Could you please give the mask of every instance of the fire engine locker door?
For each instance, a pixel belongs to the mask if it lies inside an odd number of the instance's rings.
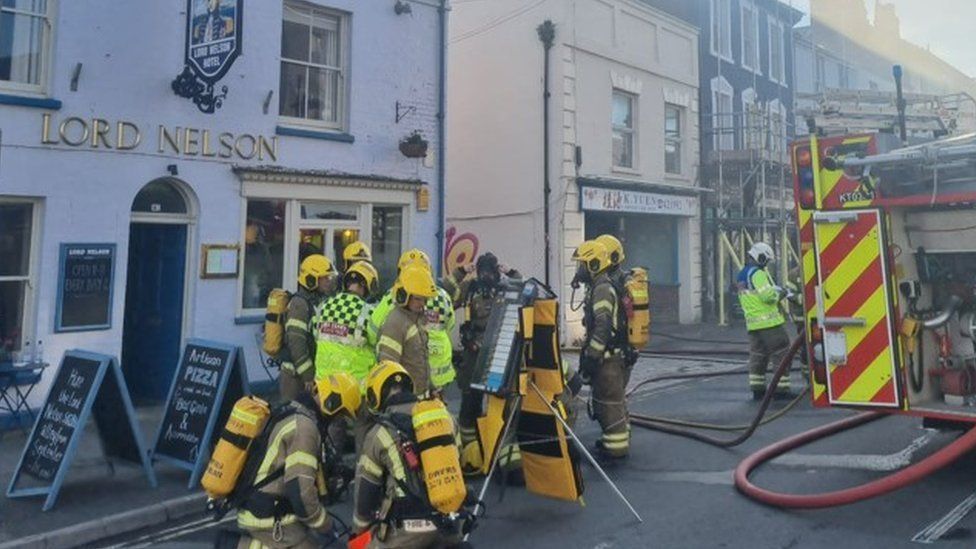
[[[888,266],[880,214],[877,210],[852,210],[836,212],[816,212],[814,216],[816,257],[818,262],[817,306],[824,331],[824,348],[828,374],[828,396],[831,404],[879,407],[900,407],[900,396],[892,318],[893,304],[888,283]]]

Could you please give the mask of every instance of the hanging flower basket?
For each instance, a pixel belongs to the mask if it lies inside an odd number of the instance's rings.
[[[415,131],[408,136],[402,139],[399,144],[399,149],[404,156],[410,158],[424,158],[427,154],[429,143],[423,137],[419,131]]]

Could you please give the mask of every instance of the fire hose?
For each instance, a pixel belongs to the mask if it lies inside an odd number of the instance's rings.
[[[859,486],[820,494],[803,495],[778,493],[758,487],[750,482],[748,476],[758,466],[784,453],[825,437],[871,422],[887,415],[883,413],[870,412],[860,414],[807,431],[768,446],[749,456],[739,464],[734,473],[735,487],[745,495],[767,505],[790,508],[820,508],[844,505],[868,499],[894,491],[914,483],[946,466],[976,447],[976,428],[971,429],[955,441],[928,457],[895,473]]]
[[[774,492],[754,485],[749,479],[750,473],[763,464],[783,454],[813,442],[876,420],[889,415],[881,412],[868,412],[849,417],[798,434],[765,447],[745,458],[734,470],[735,487],[746,496],[765,504],[778,507],[815,509],[845,505],[886,494],[910,485],[947,466],[976,447],[976,428],[971,429],[953,442],[920,461],[885,477],[854,487],[818,494],[789,494]],[[763,419],[770,404],[779,380],[789,369],[795,355],[802,346],[804,339],[801,335],[795,339],[778,365],[755,417],[743,433],[733,439],[725,440],[670,426],[679,425],[700,428],[720,427],[724,430],[739,430],[737,426],[720,426],[631,414],[631,425],[698,440],[719,447],[730,448],[747,440],[760,425],[784,414],[797,403],[806,390],[776,415]],[[716,374],[682,374],[658,377],[641,383],[634,390],[647,383],[667,379],[685,379],[737,374],[741,371]]]
[[[741,431],[749,428],[750,424],[734,425],[725,425],[691,421],[659,416],[651,416],[631,413],[630,417],[644,423],[649,422],[656,424],[670,425],[717,431]],[[695,379],[740,375],[747,372],[744,368],[721,372],[706,372],[686,374],[674,374],[655,377],[644,380],[627,392],[626,397],[630,397],[639,389],[647,384],[668,380]],[[808,393],[807,387],[795,397],[783,408],[760,421],[759,426],[765,425],[778,419],[793,409]]]
[[[727,448],[739,445],[747,440],[763,422],[763,418],[773,399],[778,382],[788,371],[796,354],[804,342],[804,337],[796,337],[777,366],[766,392],[760,404],[760,408],[753,420],[737,437],[730,439],[719,439],[693,431],[682,429],[665,424],[669,423],[673,424],[679,420],[660,421],[651,416],[645,416],[638,414],[631,414],[630,425],[647,429],[659,431],[696,440],[715,446]],[[663,376],[657,380],[664,378],[679,378],[679,376],[696,377],[703,377],[699,374],[680,374],[676,376]],[[766,421],[771,421],[785,413],[781,411],[778,415]],[[787,410],[800,399],[796,398]],[[727,430],[741,430],[736,428]]]

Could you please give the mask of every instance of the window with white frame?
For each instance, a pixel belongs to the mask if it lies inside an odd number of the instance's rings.
[[[39,93],[43,92],[50,55],[50,47],[53,29],[53,0],[1,0],[0,5],[0,87],[6,90]]]
[[[763,118],[757,100],[756,93],[751,87],[742,92],[741,96],[742,110],[742,148],[747,150],[752,149],[761,149],[763,142]]]
[[[683,108],[679,106],[671,104],[665,104],[665,172],[669,174],[682,174],[682,150],[683,134],[682,129],[683,117]]]
[[[826,63],[824,57],[818,54],[816,58],[816,66],[815,70],[816,76],[816,91],[823,91],[827,87],[825,82],[826,74]]]
[[[711,79],[711,117],[713,148],[717,150],[734,150],[735,130],[733,108],[733,88],[724,77],[717,77]]]
[[[31,336],[30,321],[34,291],[36,284],[33,280],[33,262],[36,233],[36,213],[34,203],[27,201],[0,199],[0,257],[4,258],[0,263],[0,363],[17,359],[17,353],[21,352]]]
[[[759,19],[758,12],[755,5],[749,2],[743,1],[741,7],[742,67],[758,73],[760,68],[759,55]]]
[[[726,59],[731,61],[732,55],[731,18],[731,0],[709,0],[710,4],[710,42],[712,54]]]
[[[348,70],[348,14],[297,2],[285,1],[282,26],[279,101],[279,114],[287,122],[316,125],[334,129],[343,129],[347,111],[345,90]]]
[[[848,67],[842,63],[838,63],[838,87],[842,89],[849,89],[849,71]]]
[[[395,278],[397,261],[402,251],[406,232],[405,220],[406,214],[404,204],[388,205],[318,200],[250,197],[246,199],[244,233],[243,267],[239,276],[240,288],[240,313],[246,315],[259,314],[264,310],[268,294],[275,288],[293,289],[300,262],[310,254],[322,254],[332,259],[341,258],[345,247],[355,241],[360,240],[372,245],[373,261],[380,274],[380,288],[384,290],[391,286]],[[341,259],[336,265],[341,267]]]
[[[635,168],[635,152],[636,130],[635,118],[636,96],[619,90],[614,90],[612,96],[612,112],[611,116],[612,130],[612,157],[613,167],[631,169]]]
[[[769,34],[769,76],[771,80],[782,84],[786,84],[785,71],[784,25],[781,22],[770,19],[768,28]]]
[[[771,100],[768,106],[770,131],[770,150],[784,160],[788,146],[789,132],[786,106],[778,99]]]

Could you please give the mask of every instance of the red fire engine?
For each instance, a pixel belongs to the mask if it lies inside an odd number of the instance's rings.
[[[803,139],[792,146],[807,325],[807,347],[815,405],[885,409],[932,418],[976,423],[976,211],[976,134],[904,147],[895,135],[882,133]]]

